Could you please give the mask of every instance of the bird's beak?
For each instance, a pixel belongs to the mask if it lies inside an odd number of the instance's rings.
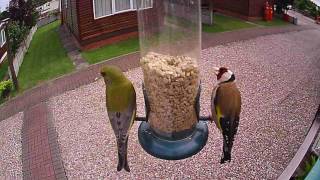
[[[219,68],[217,67],[213,67],[213,68],[215,75],[218,75],[219,73]]]

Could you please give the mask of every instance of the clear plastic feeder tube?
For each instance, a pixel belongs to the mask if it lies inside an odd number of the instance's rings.
[[[150,112],[148,122],[156,134],[169,138],[178,137],[193,131],[197,123],[197,116],[195,108],[196,97],[199,89],[199,76],[198,61],[200,57],[201,45],[201,12],[200,8],[201,4],[201,0],[137,0],[141,59],[141,64],[144,75],[144,82],[150,107]]]

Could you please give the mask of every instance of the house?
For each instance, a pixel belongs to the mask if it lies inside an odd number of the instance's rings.
[[[81,49],[90,49],[95,48],[118,41],[127,39],[131,37],[136,37],[138,34],[137,9],[137,0],[61,0],[61,18],[62,24],[68,28],[77,41]],[[152,14],[152,10],[157,6],[157,0],[139,0],[143,9],[144,9]]]
[[[211,4],[212,2],[213,9],[216,11],[233,16],[235,16],[239,17],[243,19],[250,20],[262,19],[264,15],[264,10],[265,4],[267,0],[204,0]],[[275,0],[268,0],[269,4],[274,4]]]
[[[59,4],[60,4],[59,0],[53,0],[51,1],[46,3],[36,8],[36,9],[40,14],[40,16],[43,16],[49,13],[54,11],[58,11],[59,9]]]
[[[137,2],[141,2],[143,8],[151,12],[161,9],[161,1],[153,0],[61,0],[61,16],[62,24],[68,28],[75,38],[78,44],[81,49],[90,49],[95,48],[118,41],[127,39],[131,37],[136,37],[138,34],[137,9]],[[213,10],[245,19],[261,19],[264,14],[264,7],[266,0],[202,0],[202,4],[209,7],[209,11]],[[211,13],[204,17],[209,17],[208,22],[210,25],[210,17],[212,17]],[[179,0],[167,0],[170,2],[179,3]],[[268,0],[272,4],[274,0]]]
[[[2,63],[3,62],[7,55],[7,47],[6,40],[5,31],[4,27],[5,29],[4,23],[1,23],[0,26],[0,67]]]

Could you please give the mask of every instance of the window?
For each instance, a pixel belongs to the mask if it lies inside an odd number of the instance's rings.
[[[64,0],[64,5],[66,10],[68,7],[68,0]]]
[[[104,17],[108,15],[112,14],[112,0],[94,0],[94,12],[95,18]]]
[[[0,42],[1,48],[6,42],[5,30],[3,28],[0,33]]]
[[[94,18],[96,19],[119,13],[129,11],[138,9],[137,8],[137,3],[141,3],[141,6],[139,7],[146,8],[152,8],[152,5],[153,1],[151,0],[93,0],[93,4]]]
[[[133,1],[131,0],[116,0],[115,3],[115,12],[119,12],[127,10],[133,9],[133,3],[132,5]]]

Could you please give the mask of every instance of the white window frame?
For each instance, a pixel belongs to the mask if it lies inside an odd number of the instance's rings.
[[[93,4],[93,10],[94,20],[100,19],[103,18],[110,16],[116,15],[122,13],[133,11],[136,11],[137,9],[138,8],[134,8],[134,3],[132,2],[136,0],[130,0],[130,8],[126,10],[118,11],[116,11],[115,2],[117,0],[111,0],[111,14],[106,15],[98,17],[96,17],[95,8],[95,0],[92,0]],[[153,0],[151,0],[151,5],[152,5],[151,7],[141,8],[142,9],[146,9],[153,8]]]
[[[5,31],[4,29],[1,29],[0,33],[2,42],[1,43],[1,47],[3,47],[4,46],[6,42],[6,38]],[[4,41],[3,42],[3,40],[4,40]]]
[[[7,55],[7,50],[3,55],[0,60],[0,64],[3,62]]]

